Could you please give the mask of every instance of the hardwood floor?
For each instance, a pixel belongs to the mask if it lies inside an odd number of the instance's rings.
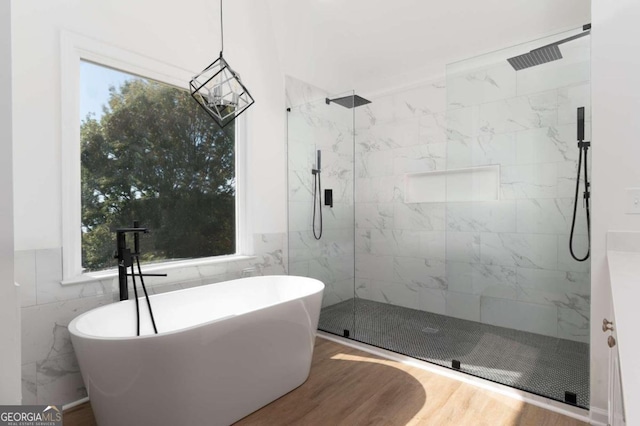
[[[587,424],[571,418],[501,395],[427,371],[375,356],[319,337],[316,342],[310,377],[302,386],[239,421],[236,426],[265,425],[435,425],[439,426],[486,425],[547,425],[570,426]],[[96,425],[89,403],[64,411],[64,426],[92,426]]]
[[[97,424],[95,420],[93,412],[91,406],[89,402],[88,402],[75,407],[64,411],[63,414],[63,426],[96,426]]]

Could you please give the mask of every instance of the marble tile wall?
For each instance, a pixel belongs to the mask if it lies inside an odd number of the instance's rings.
[[[117,277],[83,284],[61,285],[62,275],[62,248],[15,251],[15,280],[21,285],[22,305],[22,364],[23,404],[66,404],[85,397],[86,391],[74,353],[67,327],[70,321],[80,314],[99,306],[117,301],[119,297]],[[171,269],[167,271],[168,277],[150,277],[144,281],[152,294],[160,293],[254,275],[287,274],[286,237],[284,233],[254,235],[254,257],[212,264]]]
[[[404,203],[404,173],[445,170],[447,166],[447,150],[449,136],[447,126],[445,81],[441,80],[385,96],[371,97],[363,94],[373,102],[356,109],[355,182],[355,244],[356,296],[363,298],[434,312],[445,312],[447,308],[447,261],[446,242],[448,225],[447,218],[447,203]],[[463,306],[465,302],[461,300],[454,307]]]
[[[354,227],[353,168],[354,156],[353,133],[353,111],[336,104],[327,105],[325,99],[330,95],[319,89],[290,77],[286,77],[287,100],[290,111],[288,115],[288,161],[289,265],[290,273],[319,279],[325,283],[323,307],[354,297]],[[316,152],[319,148],[322,152],[322,166],[321,177],[322,189],[333,189],[333,207],[322,206],[323,233],[320,240],[315,239],[312,231],[314,178],[310,170],[316,165]],[[316,231],[320,229],[316,221]]]
[[[355,186],[356,216],[356,296],[471,320],[579,341],[588,342],[590,294],[589,262],[579,263],[570,258],[568,247],[578,155],[576,144],[576,107],[586,106],[588,140],[590,136],[589,60],[583,61],[555,62],[516,73],[506,61],[477,69],[449,72],[446,79],[392,94],[372,98],[372,103],[356,110]],[[500,164],[500,199],[496,201],[404,204],[403,179],[405,173],[452,169]],[[578,253],[585,253],[587,241],[585,216],[580,202],[574,242]]]

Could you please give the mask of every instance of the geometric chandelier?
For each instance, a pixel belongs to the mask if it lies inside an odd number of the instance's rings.
[[[222,16],[222,0],[220,0],[221,49],[219,58],[192,79],[189,84],[192,96],[198,103],[214,120],[219,126],[223,128],[241,114],[254,103],[254,99],[241,81],[240,77],[229,65],[223,57],[224,46]]]

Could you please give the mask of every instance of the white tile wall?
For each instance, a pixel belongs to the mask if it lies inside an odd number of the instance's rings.
[[[435,289],[431,288],[419,287],[417,291],[418,295],[417,304],[414,308],[443,315],[447,313],[447,292],[444,290]]]
[[[558,308],[558,337],[566,339],[579,341],[588,343],[590,339],[589,321],[589,310],[583,310],[563,308]]]
[[[590,79],[590,60],[571,62],[564,58],[562,61],[557,61],[526,69],[517,72],[517,89],[518,95],[527,95],[556,88],[562,88],[576,84],[583,83],[588,83]],[[589,58],[588,54],[582,57]]]
[[[476,263],[455,262],[447,261],[447,275],[448,289],[453,292],[506,299],[516,300],[518,292],[516,277],[516,268],[514,267]]]
[[[37,366],[35,362],[22,365],[22,405],[37,405]]]
[[[480,105],[479,119],[481,126],[485,129],[495,133],[502,133],[520,131],[535,128],[542,128],[557,125],[558,119],[558,95],[556,90],[523,97],[514,97],[500,101],[483,104]]]
[[[459,293],[451,291],[448,291],[446,295],[446,305],[445,314],[452,317],[479,322],[480,320],[480,297],[479,295],[464,293]]]
[[[401,229],[417,231],[438,231],[445,230],[445,203],[418,203],[406,204],[402,202],[397,202],[393,204],[393,227],[396,229]]]
[[[558,166],[554,163],[539,163],[535,164],[526,164],[514,166],[505,165],[501,165],[501,194],[504,199],[527,199],[556,198],[558,195]]]
[[[402,283],[411,288],[419,287],[426,288],[447,289],[445,262],[441,260],[437,260],[433,259],[396,256],[393,262],[393,282]]]
[[[556,307],[490,297],[482,297],[481,298],[481,322],[488,324],[541,334],[545,335],[556,336],[558,327],[558,313]]]
[[[516,72],[506,63],[447,76],[446,86],[417,88],[372,99],[373,103],[356,110],[356,238],[356,272],[358,296],[388,303],[392,302],[447,315],[582,341],[586,339],[585,323],[588,319],[589,293],[589,264],[571,260],[568,250],[568,235],[571,223],[578,152],[576,145],[575,108],[586,106],[588,140],[590,135],[589,63],[566,60]],[[500,164],[500,201],[471,203],[426,203],[404,204],[402,174],[488,165]],[[587,247],[584,211],[580,202],[576,227],[575,247],[578,253],[584,253]],[[415,290],[418,294],[418,302],[408,300]]]
[[[497,134],[490,132],[481,132],[474,136],[467,138],[460,138],[460,134],[454,134],[450,136],[447,147],[447,157],[446,161],[448,169],[454,169],[487,165],[498,164],[505,166],[516,164],[516,133],[509,133]],[[458,137],[458,139],[452,139],[452,137]]]
[[[486,264],[491,264],[509,266],[515,266],[546,269],[556,269],[558,262],[557,235],[506,233],[481,233],[481,261]]]
[[[357,228],[390,229],[393,227],[394,219],[394,204],[389,202],[390,203],[357,203],[355,206],[355,224]]]
[[[367,152],[360,153],[356,159],[356,177],[361,178],[368,178],[389,176],[393,176],[394,159],[392,153],[387,151],[367,151]]]
[[[390,203],[397,199],[400,199],[400,192],[403,186],[403,176],[380,176],[382,177],[362,178],[356,179],[355,190],[355,199],[356,203]]]
[[[393,157],[393,175],[402,175],[406,173],[419,173],[429,171],[444,170],[446,165],[446,143],[427,143],[427,144],[404,147],[394,149],[392,153]]]
[[[523,233],[569,234],[571,228],[574,199],[566,198],[560,199],[556,198],[554,199],[535,199],[517,200],[517,231]],[[586,216],[582,214],[576,216],[576,225],[575,230],[576,234],[586,234]],[[578,204],[581,206],[581,199]]]
[[[419,120],[418,137],[418,144],[429,144],[434,143],[438,144],[442,143],[446,143],[448,138],[446,114],[442,113],[437,114],[430,114],[422,116]]]
[[[512,67],[506,62],[494,66],[469,72],[453,74],[448,75],[446,83],[447,87],[447,100],[449,108],[456,108],[481,104],[497,100],[513,98],[516,94],[516,73]]]
[[[37,304],[36,281],[36,253],[32,250],[21,250],[14,253],[14,263],[15,281],[20,284],[21,300],[22,307],[31,306]]]
[[[75,356],[61,356],[59,357],[52,357],[37,363],[37,398],[38,404],[64,404],[71,401],[76,401],[87,396],[87,392]]]
[[[558,235],[558,269],[564,271],[568,271],[590,273],[590,261],[578,262],[570,256],[569,245],[570,240],[569,235]],[[577,233],[573,239],[573,250],[575,255],[580,258],[583,258],[589,250],[588,237],[583,233]]]
[[[563,87],[558,90],[558,124],[577,124],[577,107],[585,107],[585,120],[589,122],[591,121],[591,109],[590,82],[565,87]]]
[[[446,204],[446,218],[448,231],[468,232],[516,232],[516,203],[513,201],[489,201],[487,202],[451,202]]]
[[[558,198],[574,198],[575,196],[577,172],[577,168],[578,164],[577,161],[571,161],[567,162],[563,162],[555,163],[558,170],[557,174],[558,180],[557,188],[558,190]],[[579,192],[577,193],[582,194],[584,191],[584,178],[581,174]],[[588,157],[588,164],[590,177],[591,159],[591,153],[589,150]]]
[[[390,282],[394,282],[394,258],[391,256],[379,256],[360,253],[356,256],[355,267],[355,271],[356,277],[360,278]]]
[[[480,262],[480,232],[468,232],[446,231],[446,260],[450,262]]]
[[[377,125],[373,127],[356,130],[356,138],[355,151],[361,153],[375,151],[382,151],[402,147],[411,146],[419,144],[419,127],[420,119],[416,118],[411,118],[397,122],[389,122]]]
[[[427,289],[419,287],[410,287],[402,284],[394,283],[390,285],[388,283],[383,286],[378,283],[378,287],[386,303],[388,303],[413,309],[418,309],[420,304],[424,299],[419,295]]]

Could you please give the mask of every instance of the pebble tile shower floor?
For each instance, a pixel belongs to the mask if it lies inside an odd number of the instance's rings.
[[[577,394],[577,405],[584,408],[589,406],[589,344],[479,323],[363,299],[350,299],[322,309],[318,329],[343,336],[344,330],[349,330],[349,338],[450,368],[453,359],[461,362],[461,371],[512,387],[560,401],[565,401],[565,391]]]

